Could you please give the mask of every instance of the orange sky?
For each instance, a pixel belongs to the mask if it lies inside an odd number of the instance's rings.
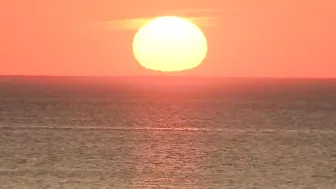
[[[274,77],[336,77],[336,0],[283,0],[279,1],[261,0],[234,0],[230,1],[222,0],[172,0],[168,1],[148,0],[126,0],[120,1],[100,0],[12,0],[0,2],[0,19],[1,23],[0,38],[0,74],[21,75],[146,75],[156,74],[143,68],[135,61],[132,53],[131,44],[136,30],[108,27],[96,23],[106,23],[131,18],[157,16],[180,12],[182,16],[205,17],[213,24],[199,23],[208,39],[209,50],[208,56],[201,66],[184,74],[205,76],[251,76]]]

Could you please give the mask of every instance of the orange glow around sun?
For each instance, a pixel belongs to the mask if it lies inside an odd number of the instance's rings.
[[[136,59],[144,68],[157,71],[169,72],[186,70],[194,68],[200,65],[205,58],[207,53],[207,42],[206,38],[200,29],[194,24],[186,19],[173,16],[167,16],[154,19],[142,27],[136,34],[133,41],[133,51]]]

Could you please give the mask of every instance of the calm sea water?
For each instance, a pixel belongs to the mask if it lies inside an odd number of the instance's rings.
[[[0,188],[8,189],[79,188],[172,188],[176,189],[199,188],[229,189],[244,188],[281,188],[332,189],[336,188],[336,80],[260,79],[186,78],[87,78],[65,77],[0,77]]]

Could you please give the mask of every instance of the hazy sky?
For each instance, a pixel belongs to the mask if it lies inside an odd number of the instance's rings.
[[[127,19],[157,16],[162,16],[170,14],[203,18],[198,23],[208,39],[209,52],[205,61],[197,68],[184,74],[193,75],[226,76],[323,77],[336,77],[336,0],[283,0],[279,1],[263,0],[234,0],[230,1],[222,0],[171,0],[167,1],[151,0],[126,0],[120,1],[102,0],[9,0],[0,2],[0,19],[1,23],[0,38],[0,74],[77,75],[146,75],[154,73],[143,68],[135,61],[132,52],[132,40],[137,27],[122,27],[134,23]]]

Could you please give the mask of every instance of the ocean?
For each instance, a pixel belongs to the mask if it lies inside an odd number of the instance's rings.
[[[124,188],[213,189],[336,189],[336,80],[330,79],[211,78],[203,77],[87,77],[1,76],[0,81],[0,189],[7,189],[69,189],[79,188],[84,189]]]

